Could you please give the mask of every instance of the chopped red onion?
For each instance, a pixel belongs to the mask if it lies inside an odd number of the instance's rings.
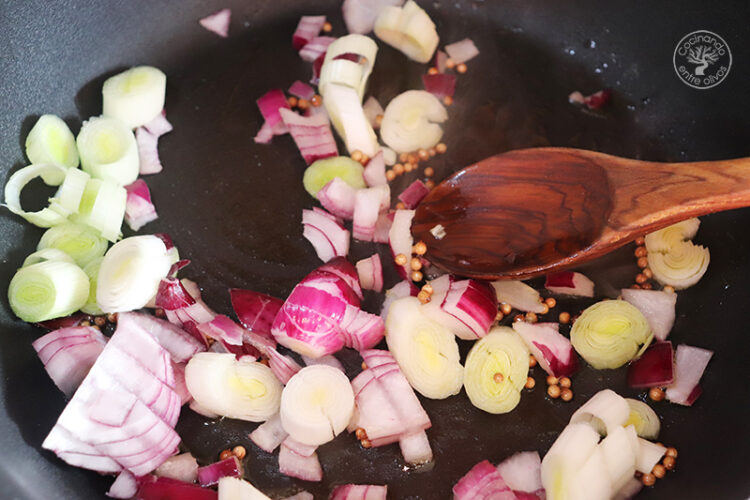
[[[292,95],[300,98],[310,100],[315,94],[315,90],[309,85],[297,79],[290,87],[287,92]]]
[[[546,493],[544,489],[541,489],[534,492],[526,492],[514,490],[513,491],[516,500],[546,500]]]
[[[382,8],[388,6],[401,6],[405,0],[344,0],[342,7],[342,13],[347,29],[349,33],[362,34],[366,34],[372,31]]]
[[[547,274],[544,287],[552,293],[575,296],[590,297],[594,297],[594,282],[581,273],[569,271],[562,271],[557,273]]]
[[[331,273],[339,277],[347,285],[348,285],[361,301],[363,297],[357,270],[345,257],[338,257],[318,267],[316,271],[323,271]]]
[[[285,95],[281,89],[272,89],[262,96],[256,101],[258,107],[265,120],[265,122],[272,130],[278,123],[282,122],[282,116],[280,112],[281,109],[289,110],[290,108]]]
[[[368,485],[346,484],[344,485],[340,485],[334,488],[329,497],[329,500],[386,500],[387,496],[387,485]]]
[[[232,456],[228,458],[197,469],[197,480],[202,487],[207,487],[216,485],[222,477],[236,477],[241,478],[243,475],[243,469],[242,465],[236,456]]]
[[[385,319],[387,316],[390,305],[393,301],[405,297],[418,295],[419,289],[411,281],[405,280],[398,283],[386,291],[384,300],[381,311],[380,316]]]
[[[422,77],[423,84],[425,90],[440,99],[453,96],[455,92],[456,81],[456,77],[454,74],[444,73],[432,74],[424,74]]]
[[[407,256],[407,262],[404,266],[395,265],[399,274],[403,279],[407,279],[410,273],[409,262],[412,251],[413,239],[411,232],[411,225],[415,212],[414,210],[396,210],[393,220],[393,223],[389,232],[389,242],[393,258],[400,254]]]
[[[675,363],[674,382],[667,388],[666,397],[669,401],[681,405],[690,406],[695,402],[702,392],[699,382],[710,360],[713,355],[713,351],[687,345],[678,345],[675,354]]]
[[[447,67],[447,63],[448,55],[444,52],[440,50],[437,50],[435,56],[435,66],[439,73],[445,73]]]
[[[594,110],[603,108],[611,99],[612,95],[612,91],[609,89],[604,89],[588,96],[584,97],[584,104],[590,109]]]
[[[313,73],[311,78],[310,83],[314,85],[318,85],[320,76],[321,69],[325,59],[325,53],[316,58],[312,65],[312,73]]]
[[[336,39],[336,38],[328,36],[316,36],[305,45],[299,52],[300,57],[307,62],[315,62],[319,57],[324,56],[328,48]]]
[[[209,31],[213,32],[221,37],[226,38],[228,35],[229,26],[231,18],[231,9],[225,8],[199,20],[200,25]]]
[[[347,220],[351,220],[353,216],[357,190],[338,177],[335,177],[317,192],[317,196],[322,206],[331,213],[337,217]]]
[[[338,152],[335,141],[330,128],[329,120],[321,114],[315,114],[305,117],[298,114],[288,109],[282,108],[280,114],[284,123],[287,127],[303,157],[308,165],[319,159],[327,158],[333,156],[337,156]]]
[[[533,494],[538,491],[543,489],[541,474],[541,459],[539,453],[535,451],[518,452],[497,465],[498,471],[509,488],[513,490]]]
[[[308,445],[300,442],[296,440],[291,437],[287,437],[282,444],[298,455],[305,457],[309,457],[313,455],[317,450],[318,446],[314,445]]]
[[[439,305],[439,310],[444,314],[435,314],[434,319],[447,327],[460,338],[469,340],[483,337],[488,333],[497,313],[497,298],[493,287],[487,282],[473,279],[456,281],[449,275],[445,275],[432,282],[434,292],[430,304]],[[447,287],[442,285],[442,281],[446,283]]]
[[[292,41],[293,49],[300,50],[316,36],[318,35],[326,21],[326,16],[302,16],[299,21],[293,36]]]
[[[382,186],[386,186],[388,183],[386,175],[386,169],[383,151],[381,150],[368,162],[364,170],[364,178],[366,183],[369,187]]]
[[[270,348],[265,352],[269,359],[269,367],[280,382],[285,385],[296,373],[300,371],[302,367],[294,361],[291,357],[280,354],[275,348]]]
[[[265,120],[262,126],[254,138],[254,142],[260,144],[270,144],[273,138],[274,134],[273,130]]]
[[[349,250],[350,234],[342,225],[337,222],[335,218],[329,217],[316,211],[304,209],[302,220],[304,226],[303,235],[313,246],[318,256],[323,262],[327,262],[335,257],[346,256]]]
[[[154,337],[161,346],[168,351],[173,361],[177,363],[187,362],[194,354],[205,350],[205,345],[197,340],[191,335],[183,330],[168,322],[144,313],[129,312],[118,314],[118,326],[124,321],[127,328],[138,328]]]
[[[352,236],[356,239],[363,241],[373,241],[375,229],[377,222],[379,213],[390,205],[390,190],[387,185],[363,189],[356,191],[352,229]]]
[[[168,478],[189,483],[195,482],[197,479],[198,464],[195,458],[189,453],[183,453],[169,458],[154,471],[155,476]]]
[[[162,110],[162,112],[157,115],[150,122],[146,123],[143,127],[148,130],[151,134],[156,136],[157,138],[170,132],[174,129],[172,125],[167,119],[166,116],[166,110]]]
[[[195,299],[191,295],[185,288],[183,284],[176,278],[168,278],[162,280],[159,285],[155,300],[156,307],[171,311],[188,307],[196,303]]]
[[[348,306],[346,316],[342,322],[341,326],[346,347],[350,347],[359,351],[372,348],[380,342],[383,338],[385,330],[384,320],[379,316],[367,312],[359,309],[353,306]]]
[[[93,322],[93,316],[83,313],[78,312],[68,316],[53,319],[37,323],[34,325],[50,330],[57,330],[63,328],[78,326],[84,321]]]
[[[677,293],[670,293],[662,291],[630,289],[621,289],[622,298],[637,308],[644,316],[647,320],[656,339],[663,341],[668,337],[675,320],[675,310],[677,297]]]
[[[135,476],[127,471],[122,471],[117,477],[106,494],[109,498],[124,499],[130,499],[134,497],[138,490],[138,484]]]
[[[148,481],[143,483],[139,489],[137,495],[137,500],[164,500],[168,499],[191,500],[218,500],[218,493],[214,490],[201,487],[197,485],[165,477],[161,477],[152,482]]]
[[[282,300],[268,295],[250,290],[234,288],[229,290],[232,307],[240,322],[245,328],[259,335],[272,339],[270,331],[274,318],[283,304]]]
[[[276,414],[268,420],[256,428],[249,436],[252,442],[256,444],[259,448],[271,454],[288,436],[282,425],[280,415]]]
[[[445,46],[445,49],[448,55],[453,61],[456,64],[464,63],[475,57],[480,53],[473,41],[469,37],[462,40]]]
[[[671,341],[658,342],[647,348],[639,358],[631,362],[628,368],[628,386],[635,388],[663,387],[669,385],[674,381],[674,353]]]
[[[359,281],[363,289],[373,290],[378,292],[382,291],[383,283],[383,279],[382,266],[380,256],[376,253],[369,257],[361,260],[356,263],[357,273],[358,271]]]
[[[314,500],[314,496],[310,493],[304,490],[292,496],[284,498],[283,500]]]
[[[286,441],[281,444],[279,455],[279,469],[282,474],[307,481],[322,481],[322,469],[316,452],[308,456],[304,456],[297,453],[287,446]]]
[[[158,150],[158,136],[152,133],[147,129],[143,127],[138,127],[135,132],[136,141],[138,150],[139,160],[139,174],[144,175],[155,174],[161,172],[163,167],[160,161]]]
[[[456,484],[453,488],[454,500],[515,500],[516,496],[504,481],[497,469],[489,462],[489,461],[485,460],[476,465],[465,475]]]
[[[181,400],[181,405],[184,405],[188,403],[192,400],[192,396],[187,388],[185,380],[185,368],[187,363],[176,363],[172,360],[172,366],[175,380],[173,388]]]
[[[223,315],[216,315],[212,320],[204,325],[209,326],[205,334],[217,340],[222,340],[226,343],[232,345],[239,346],[243,344],[244,333],[244,329],[238,325],[228,317]],[[202,324],[198,326],[201,328],[204,324]]]
[[[76,326],[55,330],[35,340],[32,344],[50,377],[57,387],[68,397],[72,395],[84,379],[106,345],[107,339],[98,329],[86,326]]]
[[[377,243],[389,243],[389,236],[390,230],[392,226],[393,220],[393,212],[380,213],[376,222],[375,230],[373,238],[373,241]]]
[[[400,450],[404,459],[408,464],[417,465],[425,464],[433,461],[433,453],[425,431],[418,432],[401,437],[399,441]]]
[[[127,198],[125,214],[125,221],[133,231],[137,231],[144,225],[158,218],[155,208],[151,200],[150,190],[143,179],[138,179],[126,187],[127,194]]]
[[[345,373],[344,367],[341,363],[335,356],[331,355],[327,355],[319,358],[311,358],[307,356],[301,356],[306,366],[319,365],[323,365],[330,366],[339,370]]]
[[[363,106],[363,109],[365,116],[370,124],[374,129],[378,129],[377,117],[384,115],[384,110],[378,100],[374,96],[370,96],[365,102]]]
[[[399,200],[403,202],[407,209],[413,209],[417,207],[422,200],[430,191],[423,182],[418,179],[410,184],[398,197]]]
[[[577,370],[578,362],[570,340],[559,333],[559,325],[555,323],[541,323],[533,324],[520,321],[513,323],[513,328],[521,337],[544,371],[550,375],[557,377],[569,376]]]

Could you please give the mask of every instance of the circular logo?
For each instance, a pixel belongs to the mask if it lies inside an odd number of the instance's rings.
[[[697,30],[683,37],[676,46],[673,57],[674,68],[678,76],[686,85],[698,89],[706,89],[714,87],[724,80],[730,71],[732,60],[731,52],[725,40],[715,33],[705,30]]]

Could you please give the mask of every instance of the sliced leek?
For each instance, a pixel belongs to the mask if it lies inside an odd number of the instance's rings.
[[[109,117],[94,117],[84,122],[77,138],[77,145],[80,156],[82,169],[93,177],[99,179],[107,180],[123,186],[131,183],[136,180],[139,172],[139,161],[138,150],[134,134],[122,121]]]
[[[601,442],[598,447],[602,451],[602,456],[611,484],[611,491],[619,491],[627,482],[633,478],[635,471],[636,459],[639,448],[638,438],[635,430],[632,426],[626,427],[619,426],[613,429]]]
[[[50,201],[50,208],[55,211],[66,217],[70,215],[78,212],[87,184],[90,179],[90,175],[77,168],[71,168],[67,170],[65,177],[56,194]]]
[[[649,343],[653,337],[650,327],[646,319],[639,310],[627,302],[620,300],[605,300],[588,307],[575,322],[571,330],[571,343],[578,353],[591,365],[597,369],[611,369],[618,368],[635,357],[642,345]]]
[[[130,69],[107,79],[102,87],[103,105],[103,115],[115,118],[121,121],[128,127],[132,129],[146,124],[158,115],[164,107],[166,84],[166,75],[159,69],[147,66],[138,66]]]
[[[489,413],[497,414],[506,413],[515,408],[520,400],[520,394],[527,380],[529,364],[529,350],[513,329],[506,327],[495,327],[484,337],[476,342],[467,356],[464,372],[464,386],[468,396],[473,405]]]
[[[458,393],[462,387],[464,370],[460,363],[460,358],[455,336],[451,331],[431,319],[416,297],[406,297],[394,301],[390,306],[386,322],[386,339],[389,349],[412,387],[426,397],[436,399],[443,399]]]
[[[26,154],[31,164],[44,164],[49,163],[59,165],[66,168],[73,168],[78,166],[79,158],[74,136],[63,120],[54,115],[42,115],[37,121],[27,136],[25,143]]]
[[[562,432],[542,460],[541,473],[542,481],[548,500],[576,500],[569,495],[569,490],[574,479],[581,468],[596,450],[600,435],[590,425],[570,423]]]
[[[81,308],[82,312],[93,315],[100,315],[104,313],[99,306],[96,299],[98,278],[99,272],[103,258],[103,256],[91,260],[83,269],[89,279],[89,295],[86,303]]]
[[[623,426],[627,420],[630,414],[630,407],[625,399],[610,389],[605,389],[600,391],[593,396],[572,415],[570,421],[571,424],[582,423],[588,424],[600,434],[605,435],[611,432],[615,428]]]
[[[51,164],[39,164],[26,166],[14,173],[7,182],[4,189],[4,204],[11,212],[20,216],[35,225],[41,227],[51,227],[66,221],[66,217],[48,207],[35,212],[24,211],[20,202],[20,194],[24,187],[33,179],[41,176],[47,185],[58,185],[62,183],[65,177],[66,169],[62,166]]]
[[[39,250],[29,255],[24,261],[22,267],[30,266],[41,262],[50,261],[60,261],[75,264],[73,258],[61,250],[53,248],[44,248],[46,249]]]
[[[127,194],[126,189],[112,182],[98,179],[92,179],[88,181],[81,200],[78,213],[70,216],[73,222],[89,226],[99,231],[102,237],[112,242],[117,241],[121,235],[121,228],[127,202]]]
[[[434,24],[427,13],[413,1],[409,0],[403,7],[387,6],[382,8],[374,26],[375,35],[389,45],[399,50],[410,58],[418,62],[425,63],[429,62],[439,42],[439,38]]]
[[[50,249],[57,249],[63,251],[71,257],[79,267],[83,268],[90,262],[95,259],[104,255],[108,247],[108,243],[106,239],[100,237],[97,231],[87,226],[71,223],[63,223],[49,229],[44,233],[37,246],[37,250]]]
[[[205,352],[197,354],[190,359],[185,370],[185,380],[188,391],[200,406],[216,414],[238,419],[255,422],[262,422],[278,413],[281,397],[282,386],[271,370],[265,365],[255,361],[237,360],[234,354]]]
[[[639,437],[652,440],[657,438],[660,431],[660,422],[659,418],[653,409],[647,404],[639,400],[626,398],[630,411],[628,419],[623,425],[626,426],[633,425]]]
[[[338,84],[330,83],[323,94],[323,101],[332,123],[344,141],[349,152],[359,151],[372,158],[377,152],[379,147],[376,135],[365,115],[360,98],[357,94],[356,90],[350,87]]]
[[[312,196],[317,198],[317,193],[329,182],[337,177],[339,178],[355,189],[365,188],[366,185],[363,174],[364,170],[360,162],[355,161],[346,156],[339,156],[316,160],[305,170],[303,178],[303,184],[307,192]]]
[[[80,309],[86,302],[89,291],[89,280],[85,273],[76,265],[68,262],[48,260],[19,269],[11,280],[8,293],[11,309],[21,319],[28,322],[38,322],[56,318],[66,316]]]
[[[694,244],[690,241],[682,241],[672,246],[668,253],[653,253],[648,255],[649,265],[655,279],[663,285],[669,285],[676,289],[685,289],[697,283],[706,272],[710,259],[710,253],[707,248]]]
[[[644,239],[646,247],[649,253],[657,252],[662,253],[669,252],[672,247],[683,241],[692,239],[696,234],[700,225],[700,220],[697,218],[691,218],[646,235]]]
[[[377,44],[369,37],[357,34],[352,34],[337,38],[328,48],[320,71],[319,92],[324,95],[328,84],[332,83],[347,86],[355,89],[361,102],[370,75],[375,62],[378,50]],[[352,61],[346,58],[336,58],[345,54],[354,54],[359,56],[359,61]]]
[[[388,146],[398,153],[412,152],[421,149],[429,149],[437,145],[443,134],[440,124],[446,121],[448,117],[445,107],[434,95],[425,91],[411,90],[403,93],[391,100],[386,108],[381,125],[381,137]]]
[[[311,446],[321,445],[332,440],[346,428],[350,421],[354,410],[354,395],[349,379],[339,369],[325,365],[312,365],[304,368],[294,375],[284,387],[281,398],[280,415],[283,428],[295,440]]]

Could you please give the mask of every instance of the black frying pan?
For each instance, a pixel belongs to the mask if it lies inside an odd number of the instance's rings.
[[[227,287],[246,287],[283,297],[317,262],[310,245],[300,237],[300,209],[313,203],[300,184],[303,163],[289,138],[276,139],[270,147],[251,142],[262,121],[253,101],[270,87],[287,87],[294,79],[307,79],[310,69],[291,48],[290,38],[300,14],[328,13],[337,34],[344,34],[338,1],[226,0],[222,2],[133,0],[121,1],[1,1],[0,7],[0,142],[5,178],[24,163],[22,142],[38,114],[60,114],[76,132],[82,119],[101,113],[100,88],[104,78],[132,64],[153,64],[168,74],[167,110],[176,130],[159,142],[165,172],[148,178],[161,219],[145,229],[170,233],[184,255],[194,261],[185,274],[202,284],[207,302],[220,312],[230,313]],[[697,0],[677,2],[547,2],[540,0],[422,0],[446,42],[471,36],[483,52],[460,82],[446,133],[449,153],[435,163],[439,178],[471,162],[507,149],[545,145],[574,146],[654,161],[709,160],[750,155],[749,122],[747,1],[710,4]],[[745,323],[750,277],[750,211],[743,210],[706,217],[696,240],[710,247],[712,259],[708,274],[698,285],[680,294],[672,339],[717,351],[704,378],[704,394],[692,408],[656,403],[663,425],[661,440],[679,448],[678,468],[640,498],[746,499],[750,494],[746,447],[750,440],[746,369],[749,350]],[[472,408],[464,394],[442,401],[423,401],[434,425],[428,433],[437,458],[433,470],[403,473],[397,446],[363,451],[352,436],[342,436],[319,450],[325,481],[311,485],[278,475],[276,457],[257,451],[246,437],[255,425],[236,421],[209,422],[185,409],[177,429],[198,459],[210,462],[230,443],[248,447],[247,478],[274,498],[306,489],[325,499],[332,486],[345,482],[388,483],[391,498],[449,499],[451,486],[475,463],[485,458],[497,462],[516,451],[534,449],[545,452],[578,404],[601,388],[609,386],[627,397],[639,394],[625,386],[624,371],[582,370],[574,379],[575,399],[571,405],[545,399],[542,373],[536,370],[537,389],[524,395],[518,408],[506,416],[491,416]],[[100,498],[112,480],[67,465],[39,447],[66,402],[48,378],[29,343],[42,332],[14,318],[3,292],[0,313],[0,498]],[[735,61],[728,79],[712,90],[693,90],[678,80],[671,63],[676,41],[697,28],[719,33],[731,47]],[[406,88],[419,88],[422,69],[389,48],[381,47],[370,89],[383,102]],[[3,288],[42,233],[4,210],[0,216],[0,282]],[[630,247],[585,268],[602,292],[614,297],[618,288],[631,284],[636,271]],[[583,112],[565,102],[572,89],[590,93],[604,87],[615,89],[614,105],[602,116]],[[229,40],[222,40],[200,28],[196,20],[224,6],[234,9]],[[371,247],[354,245],[354,258],[371,253]],[[353,372],[360,361],[348,352],[344,360]],[[565,310],[578,311],[586,303],[563,303]]]

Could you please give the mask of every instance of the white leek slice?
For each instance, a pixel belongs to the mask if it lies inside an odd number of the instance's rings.
[[[77,168],[71,168],[67,170],[65,177],[56,194],[50,201],[50,208],[55,211],[66,217],[72,214],[77,213],[87,184],[90,179],[90,175]]]
[[[448,115],[444,106],[434,95],[425,91],[411,90],[403,93],[391,100],[386,108],[381,125],[381,137],[388,146],[398,153],[411,152],[420,149],[429,149],[437,145],[443,135],[443,130],[439,124],[447,120]]]
[[[615,427],[601,442],[598,447],[601,451],[609,479],[612,485],[612,491],[618,491],[634,476],[637,454],[639,449],[638,438],[635,429],[631,426],[626,427]]]
[[[265,365],[255,361],[237,360],[234,354],[206,352],[197,354],[190,359],[185,370],[185,381],[188,390],[198,405],[216,414],[238,419],[255,422],[262,422],[276,414],[279,410],[282,386],[271,370]]]
[[[638,309],[629,303],[622,300],[605,300],[587,308],[574,323],[570,333],[571,342],[576,351],[591,365],[597,369],[613,369],[618,368],[635,357],[638,353],[641,345],[648,344],[653,337],[648,321]]]
[[[650,473],[655,465],[659,462],[666,452],[667,448],[662,445],[651,442],[641,438],[638,438],[639,449],[638,450],[636,462],[636,469],[637,471],[645,474]]]
[[[60,261],[75,264],[73,258],[61,250],[53,248],[44,248],[46,249],[38,250],[30,255],[23,261],[22,267],[30,266],[41,262],[50,261]]]
[[[130,311],[144,307],[155,296],[160,282],[167,274],[171,266],[171,259],[164,243],[159,237],[149,235],[126,238],[112,246],[105,255],[99,271],[97,294],[97,302],[102,310],[107,313]]]
[[[67,220],[64,216],[48,207],[35,212],[27,212],[22,209],[20,199],[21,190],[34,178],[41,176],[47,185],[60,185],[64,180],[66,169],[58,165],[50,164],[38,164],[25,167],[15,172],[6,183],[4,190],[5,206],[13,213],[19,215],[36,226],[43,227],[51,227]]]
[[[399,50],[410,58],[418,62],[425,63],[429,62],[437,47],[439,40],[435,25],[426,12],[413,1],[409,0],[403,7],[387,6],[382,9],[375,23],[374,30],[376,36],[389,45]]]
[[[71,215],[71,220],[78,223],[87,225],[99,231],[102,237],[112,242],[117,241],[121,235],[121,228],[127,202],[127,193],[125,188],[112,182],[98,179],[90,179],[87,184],[80,202],[78,214]]]
[[[676,289],[685,289],[695,284],[702,278],[706,271],[710,260],[710,253],[708,249],[702,246],[696,245],[689,241],[682,241],[672,246],[669,252],[649,254],[648,258],[650,267],[656,280],[663,285],[669,285]]]
[[[107,79],[102,86],[103,106],[103,115],[115,118],[121,121],[128,127],[132,129],[146,124],[158,115],[164,107],[166,87],[166,75],[159,69],[147,66],[138,66],[130,69]]]
[[[133,133],[123,121],[109,117],[93,117],[83,123],[82,127],[77,137],[77,145],[80,156],[82,169],[93,177],[99,179],[107,180],[123,186],[131,183],[136,180],[139,172],[139,160],[137,144]]]
[[[218,484],[218,500],[272,500],[256,488],[250,483],[240,478],[226,476],[219,479]]]
[[[601,447],[597,447],[588,458],[572,476],[566,494],[567,496],[562,497],[571,500],[609,500],[613,494],[612,485],[608,474],[606,465]],[[555,497],[557,499],[561,497]]]
[[[104,255],[108,247],[108,241],[99,236],[98,232],[87,226],[71,223],[63,223],[46,230],[39,242],[37,246],[37,250],[42,250],[47,248],[58,249],[69,255],[79,267],[83,268],[90,262],[95,259]]]
[[[19,269],[11,280],[8,293],[11,309],[21,319],[28,322],[38,322],[56,318],[66,316],[80,309],[86,302],[89,291],[89,280],[85,273],[76,265],[68,262],[50,260]]]
[[[87,314],[96,315],[100,315],[104,313],[99,306],[96,299],[98,278],[99,273],[103,259],[103,256],[91,260],[83,269],[89,279],[89,294],[87,302],[81,307],[81,311]]]
[[[44,164],[49,163],[59,165],[66,168],[73,168],[78,166],[79,158],[74,136],[64,121],[55,115],[42,115],[37,121],[27,136],[25,143],[26,154],[31,164]]]
[[[280,415],[283,428],[293,439],[307,445],[314,446],[321,445],[332,440],[346,428],[351,419],[354,409],[354,394],[349,380],[344,373],[333,367],[325,365],[312,365],[304,368],[295,374],[284,387],[281,398]]]
[[[378,52],[377,44],[369,37],[357,34],[351,34],[339,38],[329,45],[321,69],[318,89],[322,96],[325,92],[327,85],[331,83],[345,85],[355,89],[361,101]],[[345,59],[335,59],[343,54],[355,54],[361,57],[358,62]]]
[[[697,218],[692,218],[672,225],[649,234],[645,236],[645,244],[649,253],[657,252],[662,253],[668,252],[677,244],[683,241],[692,239],[696,234],[700,225],[700,220]]]
[[[630,407],[625,399],[610,389],[604,389],[593,396],[573,414],[570,420],[570,424],[583,423],[589,424],[599,433],[603,435],[610,433],[617,427],[623,426],[627,420],[630,414]]]
[[[463,368],[460,362],[458,347],[455,336],[451,331],[431,319],[416,297],[406,297],[394,301],[390,306],[386,320],[386,339],[389,349],[412,387],[426,397],[434,399],[444,399],[459,392],[463,384]]]
[[[630,413],[628,418],[624,425],[627,426],[632,425],[637,433],[639,437],[647,439],[656,439],[660,431],[660,420],[656,413],[648,404],[636,399],[625,398],[630,408]]]
[[[572,481],[582,467],[595,452],[599,439],[599,435],[590,425],[570,423],[562,432],[542,460],[541,473],[542,481],[548,500],[576,500],[568,494]]]
[[[487,335],[476,342],[467,356],[464,371],[464,385],[467,394],[473,405],[489,413],[498,414],[507,413],[515,408],[520,400],[520,394],[527,380],[529,364],[529,352],[526,346],[515,331],[508,327],[500,326],[491,329]]]
[[[377,138],[364,113],[361,101],[354,88],[332,83],[327,86],[323,96],[323,102],[335,128],[346,144],[348,152],[359,151],[372,158],[377,152],[379,147]]]

